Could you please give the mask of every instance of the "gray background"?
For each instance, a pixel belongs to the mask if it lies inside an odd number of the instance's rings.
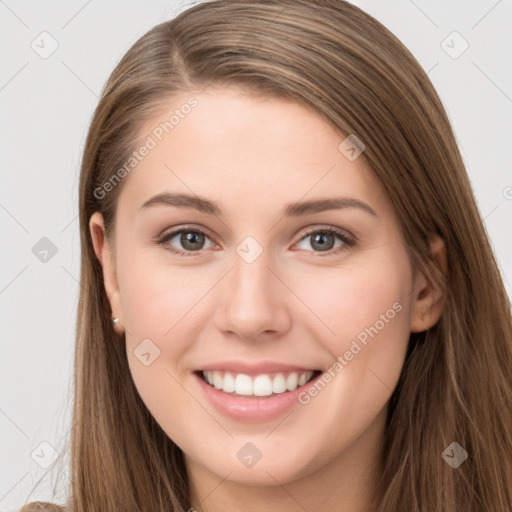
[[[0,407],[0,511],[20,508],[39,481],[29,499],[59,499],[59,485],[66,483],[65,478],[57,479],[60,462],[65,469],[66,460],[62,455],[53,467],[44,470],[64,448],[70,423],[73,350],[79,275],[79,237],[77,213],[78,170],[88,124],[107,76],[132,43],[153,26],[196,2],[160,1],[59,1],[35,2],[0,1],[0,43],[2,50],[0,77],[1,146],[0,159],[2,185],[0,189],[1,250],[0,303],[1,310]],[[483,218],[500,265],[509,296],[512,296],[512,165],[508,157],[512,130],[512,30],[512,0],[450,1],[362,0],[354,2],[393,31],[419,60],[436,87],[452,121]],[[59,48],[47,55],[57,43]]]

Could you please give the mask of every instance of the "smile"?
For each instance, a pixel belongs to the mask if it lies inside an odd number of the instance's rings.
[[[274,420],[286,414],[299,403],[298,398],[305,388],[314,384],[316,380],[321,378],[322,370],[289,363],[265,360],[257,362],[237,360],[219,361],[202,365],[197,369],[193,371],[194,381],[200,393],[217,413],[240,422],[264,422]],[[311,409],[300,407],[301,414],[310,413]]]
[[[320,373],[320,370],[295,371],[289,372],[267,373],[252,376],[242,373],[236,373],[225,371],[214,370],[198,372],[205,382],[216,389],[228,394],[242,396],[270,397],[292,391],[306,384]]]

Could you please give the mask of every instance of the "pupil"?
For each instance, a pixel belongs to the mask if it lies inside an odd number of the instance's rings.
[[[316,241],[320,239],[318,248],[323,251],[328,250],[332,248],[332,244],[326,243],[324,238],[328,237],[333,238],[333,235],[329,234],[317,234],[314,236],[313,245],[312,243],[313,246],[318,242]],[[326,247],[327,244],[330,247]]]
[[[183,247],[191,249],[198,249],[197,245],[193,245],[198,243],[198,239],[201,242],[202,240],[203,235],[199,233],[195,233],[189,232],[190,233],[186,233],[182,234],[181,241]],[[201,243],[200,244],[199,242],[199,246],[201,246]]]

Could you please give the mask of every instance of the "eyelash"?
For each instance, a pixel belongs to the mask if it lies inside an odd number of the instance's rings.
[[[331,226],[320,228],[313,228],[304,233],[297,243],[298,243],[309,236],[316,233],[330,234],[335,235],[342,240],[343,245],[336,250],[332,250],[324,252],[318,252],[317,256],[332,256],[348,250],[355,244],[355,240],[348,236],[340,230]],[[178,250],[167,244],[166,243],[175,236],[180,233],[186,232],[193,233],[198,233],[210,238],[205,232],[197,228],[182,228],[166,234],[156,242],[167,250],[179,256],[194,256],[201,251],[184,251]],[[318,251],[311,251],[316,253]]]

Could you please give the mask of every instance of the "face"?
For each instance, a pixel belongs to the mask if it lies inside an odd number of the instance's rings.
[[[293,102],[251,96],[233,88],[209,88],[207,92],[178,96],[169,103],[169,110],[145,125],[141,131],[143,142],[149,137],[156,143],[125,178],[118,202],[113,246],[102,241],[102,216],[96,212],[89,223],[98,258],[102,261],[107,294],[126,339],[127,356],[136,388],[156,421],[184,452],[189,468],[237,483],[269,484],[294,482],[357,452],[370,451],[381,443],[387,404],[402,369],[410,332],[422,330],[429,319],[420,314],[423,282],[413,272],[390,200],[364,160],[364,153],[355,159],[348,141],[316,114]],[[168,133],[155,130],[175,109],[187,103],[192,95],[196,102]]]

